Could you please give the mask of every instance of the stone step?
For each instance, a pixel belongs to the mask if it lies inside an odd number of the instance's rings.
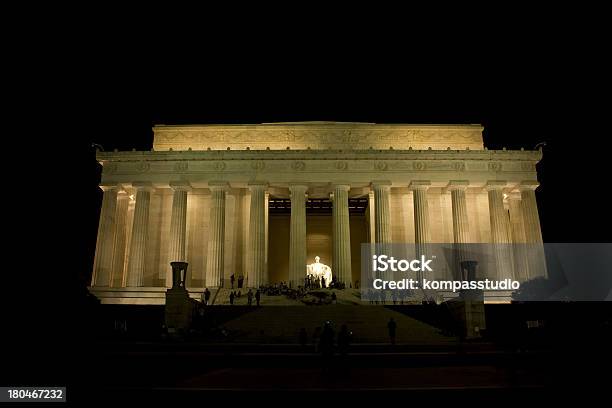
[[[456,342],[456,338],[442,335],[439,329],[402,314],[381,306],[355,306],[329,305],[327,306],[293,307],[262,307],[255,311],[241,316],[226,323],[224,327],[232,333],[234,341],[269,341],[285,343],[292,343],[297,342],[299,332],[302,327],[306,329],[308,336],[312,336],[315,327],[323,327],[325,321],[331,321],[337,334],[342,324],[346,324],[349,330],[353,332],[354,341],[364,343],[385,343],[389,342],[387,324],[391,317],[397,322],[397,341],[403,343],[428,344]]]

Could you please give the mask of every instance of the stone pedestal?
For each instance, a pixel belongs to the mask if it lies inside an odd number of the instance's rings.
[[[451,312],[461,331],[460,336],[466,339],[475,339],[481,337],[481,331],[486,328],[485,312],[484,305],[484,293],[480,290],[462,290],[458,298],[452,300],[447,303]],[[463,280],[476,280],[476,275],[477,261],[461,261],[461,274]]]
[[[484,304],[484,300],[476,300],[468,299],[461,297],[448,301],[447,304],[461,332],[459,335],[465,339],[476,339],[481,337],[482,330],[486,329],[486,324]]]
[[[176,288],[167,289],[166,293],[165,316],[165,323],[167,328],[182,331],[188,330],[191,325],[194,307],[194,302],[190,299],[188,291],[183,287],[174,287]]]
[[[194,301],[190,299],[189,294],[185,287],[187,275],[187,268],[188,264],[185,262],[171,262],[172,272],[172,287],[166,291],[165,321],[167,328],[185,331],[188,330],[191,325],[194,308]]]

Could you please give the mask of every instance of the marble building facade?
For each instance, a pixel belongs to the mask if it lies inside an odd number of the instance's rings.
[[[331,265],[334,275],[344,282],[354,282],[359,273],[359,243],[542,243],[535,193],[537,183],[536,164],[541,158],[541,151],[513,150],[489,150],[484,147],[481,125],[393,125],[362,123],[303,122],[250,125],[229,125],[155,126],[152,151],[97,152],[97,159],[103,166],[100,188],[104,190],[91,289],[105,303],[163,303],[163,292],[171,283],[170,261],[189,262],[187,286],[194,297],[206,287],[226,286],[231,274],[244,276],[249,288],[281,279],[296,285],[303,281],[312,254],[323,251],[321,262]],[[334,208],[329,217],[307,215],[306,204],[308,199],[330,199]],[[275,198],[291,200],[290,215],[272,221],[268,203]],[[356,217],[348,209],[353,198],[367,198],[365,214]],[[528,269],[520,268],[515,277],[521,281],[530,278]]]

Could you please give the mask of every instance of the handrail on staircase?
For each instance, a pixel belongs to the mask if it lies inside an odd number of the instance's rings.
[[[224,284],[224,278],[221,278],[220,285],[215,293],[211,302],[211,305],[215,305],[214,304],[216,300],[217,296],[222,288],[223,288]]]

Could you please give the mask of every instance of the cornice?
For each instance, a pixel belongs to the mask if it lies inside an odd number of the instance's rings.
[[[369,160],[494,160],[539,161],[542,157],[542,151],[510,150],[382,150],[377,149],[359,150],[349,150],[332,149],[323,151],[317,150],[216,150],[194,151],[131,151],[109,152],[97,152],[97,160],[101,162],[144,161],[178,161],[183,160],[196,161],[219,160]]]

